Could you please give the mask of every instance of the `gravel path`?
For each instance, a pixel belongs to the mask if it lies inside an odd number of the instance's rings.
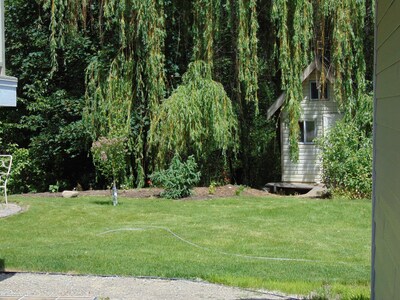
[[[77,276],[53,274],[11,273],[0,273],[0,299],[6,299],[5,296],[23,296],[40,297],[46,299],[45,297],[92,297],[92,299],[104,300],[123,299],[141,299],[145,300],[156,299],[207,299],[230,300],[242,299],[251,300],[270,300],[297,299],[272,293],[261,291],[253,291],[230,287],[198,281],[157,279],[141,278],[119,277]],[[30,299],[25,297],[22,299]]]

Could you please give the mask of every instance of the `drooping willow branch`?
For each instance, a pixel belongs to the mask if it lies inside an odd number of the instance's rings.
[[[313,19],[313,7],[310,0],[298,0],[294,1],[280,0],[274,1],[273,15],[277,25],[279,42],[279,63],[282,75],[282,88],[286,93],[286,98],[285,109],[288,115],[289,129],[290,134],[289,137],[291,159],[296,161],[298,156],[298,142],[299,128],[298,123],[300,116],[300,103],[303,99],[302,78],[302,72],[304,68],[310,61],[310,46],[312,37]],[[293,20],[292,24],[289,20]]]
[[[357,101],[365,94],[365,64],[363,44],[363,31],[366,7],[365,1],[351,0],[338,1],[334,0],[320,0],[316,1],[306,0],[289,1],[285,0],[274,0],[273,14],[277,30],[279,56],[278,57],[281,74],[281,85],[287,96],[285,108],[289,118],[290,144],[292,160],[296,161],[298,156],[298,137],[299,129],[298,122],[300,115],[300,103],[303,99],[301,74],[304,67],[316,57],[323,64],[327,62],[334,75],[334,84],[335,98],[343,111],[353,111]],[[324,68],[321,70],[321,81],[325,80]],[[331,32],[327,30],[328,25],[333,28]]]
[[[132,167],[136,174],[136,185],[141,187],[144,183],[145,171],[145,159],[147,135],[151,115],[155,108],[164,96],[164,55],[163,51],[165,34],[164,21],[164,0],[103,0],[99,1],[89,0],[82,1],[74,0],[47,0],[42,4],[51,12],[51,45],[53,56],[53,67],[57,67],[57,48],[63,49],[65,36],[72,33],[85,30],[89,10],[98,9],[91,13],[98,18],[94,32],[102,42],[97,56],[93,58],[87,69],[86,109],[84,113],[85,123],[94,141],[102,137],[111,138],[115,137],[127,139],[129,146],[129,155],[133,157]],[[104,40],[104,36],[108,36],[111,41]]]
[[[238,16],[239,24],[238,28],[237,49],[238,56],[237,61],[239,73],[239,80],[244,87],[245,100],[248,102],[254,102],[256,107],[256,111],[258,111],[258,57],[257,53],[258,41],[257,34],[258,28],[256,0],[238,0]]]
[[[214,151],[220,151],[225,157],[228,151],[236,151],[238,146],[238,122],[230,101],[222,85],[212,80],[211,67],[203,61],[195,61],[189,65],[189,70],[183,75],[183,82],[168,99],[163,102],[153,117],[150,130],[150,144],[157,149],[157,157],[160,163],[168,162],[168,157],[177,152],[183,155],[195,154],[197,161],[202,162],[206,161]]]
[[[215,45],[220,36],[222,29],[222,18],[226,16],[230,20],[224,20],[225,24],[231,24],[236,21],[238,22],[236,32],[236,36],[232,36],[231,42],[236,48],[237,55],[235,63],[238,70],[238,78],[240,86],[236,87],[240,92],[243,88],[243,97],[247,103],[254,103],[257,111],[258,107],[258,42],[257,33],[258,29],[257,10],[256,0],[241,0],[237,1],[227,0],[194,0],[194,20],[193,33],[194,43],[193,56],[194,60],[204,60],[212,67],[214,63],[215,51]],[[232,4],[234,8],[232,13],[231,8]]]

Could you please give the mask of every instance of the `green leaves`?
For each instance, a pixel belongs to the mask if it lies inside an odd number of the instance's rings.
[[[279,39],[279,63],[282,73],[281,80],[282,84],[282,88],[286,93],[286,97],[285,110],[288,114],[289,122],[289,130],[290,156],[293,161],[297,161],[298,157],[298,140],[299,130],[298,123],[300,116],[300,103],[303,99],[302,76],[303,69],[310,63],[310,46],[313,35],[313,6],[310,0],[298,0],[294,1],[280,0],[274,1],[273,16],[277,26],[277,35]]]
[[[197,171],[198,167],[196,162],[193,156],[189,156],[186,162],[182,162],[180,157],[177,152],[172,159],[168,169],[156,172],[149,176],[153,182],[157,186],[161,186],[165,188],[165,191],[161,193],[161,196],[170,199],[176,199],[186,197],[191,195],[191,189],[199,183],[200,179],[201,173]]]
[[[183,75],[183,84],[177,88],[171,96],[163,102],[153,117],[150,129],[150,144],[157,149],[157,158],[161,165],[165,165],[169,158],[170,154],[176,152],[185,155],[194,154],[198,161],[204,163],[211,158],[211,154],[216,151],[222,152],[225,157],[228,151],[236,151],[238,144],[238,122],[233,110],[231,102],[221,84],[211,80],[211,70],[209,65],[202,61],[197,61],[189,65],[189,71]]]
[[[354,107],[366,91],[365,74],[366,70],[363,45],[364,37],[364,20],[366,16],[366,1],[350,0],[340,1],[324,0],[320,1],[300,0],[291,1],[285,0],[274,0],[273,15],[276,26],[278,41],[278,58],[281,71],[282,90],[286,92],[287,99],[285,108],[289,116],[289,121],[291,156],[293,160],[297,160],[298,150],[297,142],[298,130],[297,123],[300,116],[300,107],[299,103],[303,100],[302,79],[301,75],[304,68],[315,58],[323,65],[327,63],[327,69],[333,74],[335,98],[343,111],[349,111],[355,116]],[[319,81],[324,82],[327,76],[326,71],[322,67]]]
[[[147,163],[146,149],[147,133],[149,126],[149,120],[158,104],[164,96],[165,89],[164,82],[164,56],[163,51],[165,34],[163,1],[159,0],[155,1],[150,0],[142,1],[137,0],[127,1],[120,1],[112,0],[100,4],[100,18],[106,24],[104,35],[115,35],[119,38],[110,45],[105,44],[101,45],[98,55],[93,58],[87,69],[86,76],[86,106],[84,114],[84,121],[94,141],[101,136],[125,138],[128,142],[131,161],[126,163],[136,172],[136,186],[143,186],[146,171],[144,167]]]
[[[351,118],[349,111],[346,115],[343,120],[339,121],[335,127],[329,131],[328,135],[320,140],[319,144],[322,150],[323,179],[329,188],[334,192],[345,194],[353,198],[370,198],[372,191],[372,95],[364,95],[362,103],[356,109],[357,113],[355,118]]]
[[[93,142],[91,149],[92,154],[94,163],[96,167],[108,180],[112,180],[113,184],[117,182],[121,183],[124,178],[125,174],[126,166],[126,157],[127,153],[126,140],[122,138],[113,137],[109,138],[104,137],[100,137],[97,141]]]
[[[354,113],[365,87],[364,79],[365,69],[363,49],[365,7],[370,1],[347,0],[343,1],[281,0],[197,0],[191,1],[165,0],[40,0],[36,1],[8,0],[6,4],[7,52],[8,72],[19,77],[19,110],[1,112],[3,125],[3,144],[16,144],[29,150],[29,154],[44,160],[40,170],[49,173],[49,180],[61,176],[70,176],[70,183],[76,180],[69,169],[69,158],[79,158],[79,166],[89,166],[89,179],[92,175],[92,166],[87,154],[90,143],[78,142],[87,139],[87,130],[93,142],[102,137],[127,139],[126,167],[137,186],[143,186],[146,176],[160,163],[166,165],[177,149],[182,155],[194,154],[207,179],[218,180],[223,168],[235,174],[234,179],[249,184],[266,180],[277,167],[267,168],[263,175],[250,175],[255,166],[274,164],[276,153],[269,155],[265,149],[275,147],[263,133],[274,131],[273,124],[256,120],[264,118],[266,109],[281,88],[287,93],[286,109],[290,118],[292,158],[296,160],[297,134],[302,96],[301,75],[303,69],[316,55],[333,65],[331,69],[335,78],[336,98]],[[204,64],[193,62],[185,76],[181,77],[191,61],[204,60]],[[278,51],[273,51],[273,45],[276,41]],[[270,92],[265,92],[265,86],[271,86]],[[171,96],[161,104],[166,95]],[[321,82],[326,74],[322,71]]]
[[[239,19],[238,33],[237,48],[239,79],[244,88],[244,94],[246,102],[254,102],[256,109],[258,113],[258,54],[257,56],[258,48],[258,42],[257,33],[258,29],[257,10],[257,5],[255,0],[240,0],[238,6],[238,21]]]

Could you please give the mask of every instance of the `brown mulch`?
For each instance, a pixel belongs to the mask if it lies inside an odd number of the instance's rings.
[[[262,190],[255,189],[247,187],[244,188],[240,186],[230,185],[220,186],[216,187],[214,194],[210,194],[209,187],[196,187],[193,191],[193,195],[187,198],[184,198],[184,200],[196,200],[217,198],[226,197],[230,197],[237,196],[237,192],[238,193],[243,196],[254,196],[258,197],[269,196],[276,196],[274,195]],[[159,197],[163,189],[157,188],[138,188],[140,189],[118,190],[118,197],[137,198],[155,198]],[[110,190],[89,190],[85,191],[79,191],[79,196],[108,196],[111,194]],[[62,197],[62,193],[54,193],[47,192],[43,193],[33,193],[25,194],[22,196],[57,197]]]

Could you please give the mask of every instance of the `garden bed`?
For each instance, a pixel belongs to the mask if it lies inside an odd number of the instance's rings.
[[[198,200],[214,198],[226,197],[230,197],[239,195],[248,196],[258,196],[262,197],[274,195],[265,191],[247,187],[234,185],[225,185],[223,186],[219,186],[215,188],[215,192],[211,194],[209,187],[196,187],[193,191],[193,195],[187,198],[182,198],[188,200]],[[120,197],[135,198],[153,198],[160,197],[160,193],[164,190],[160,188],[140,188],[138,189],[118,190],[118,194]],[[106,196],[111,194],[111,190],[87,190],[85,191],[79,191],[79,195],[86,196]],[[51,197],[62,197],[61,193],[54,193],[46,192],[44,193],[32,193],[24,194],[23,196],[36,196]]]

